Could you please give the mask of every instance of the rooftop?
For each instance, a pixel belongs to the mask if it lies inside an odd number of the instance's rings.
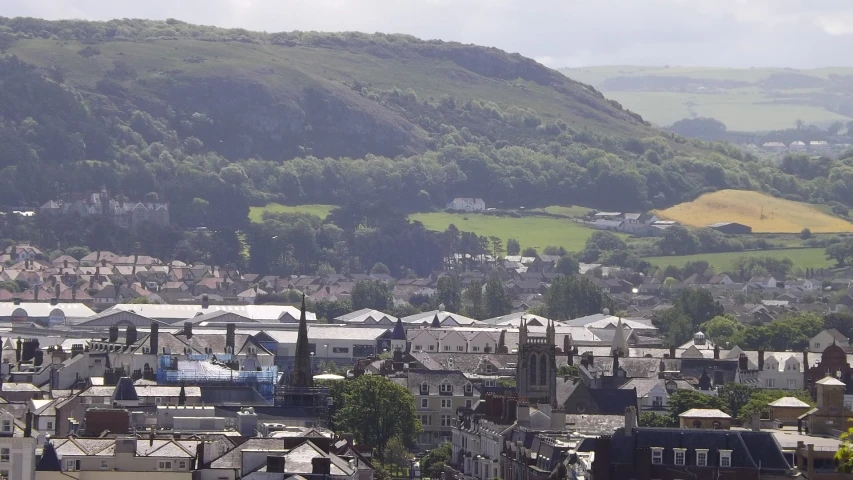
[[[718,409],[701,409],[695,408],[687,411],[679,415],[679,417],[686,418],[731,418],[731,416],[722,411]]]

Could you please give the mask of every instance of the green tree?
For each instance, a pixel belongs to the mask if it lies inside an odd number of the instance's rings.
[[[90,253],[90,251],[87,247],[83,246],[72,246],[74,247],[69,247],[65,249],[65,254],[79,260],[81,259]]]
[[[833,328],[839,331],[843,335],[848,338],[853,338],[853,313],[849,312],[840,312],[838,313],[832,313],[824,316],[824,326],[828,329]]]
[[[498,237],[492,236],[488,238],[491,248],[491,252],[494,259],[497,262],[498,259],[503,257],[505,252],[503,241]]]
[[[410,456],[409,452],[404,443],[399,436],[393,436],[388,442],[382,452],[382,459],[385,465],[394,467],[396,473],[399,477],[399,472],[403,469],[407,467]]]
[[[561,276],[554,278],[544,297],[544,311],[546,317],[560,320],[571,319],[602,312],[604,308],[608,308],[612,311],[614,307],[612,299],[604,293],[585,276]]]
[[[506,242],[506,251],[507,255],[514,256],[519,254],[521,250],[519,241],[513,238],[509,238]]]
[[[470,282],[464,293],[465,302],[464,309],[464,314],[470,318],[479,319],[485,318],[485,301],[483,293],[484,287],[483,282],[476,280]]]
[[[691,320],[684,312],[677,308],[670,308],[659,312],[655,313],[652,319],[654,325],[660,329],[660,333],[666,338],[668,344],[676,346],[682,344],[692,338],[694,333]]]
[[[627,245],[624,240],[614,233],[609,231],[599,230],[593,232],[586,242],[586,248],[595,247],[600,251],[623,250],[627,250]]]
[[[680,414],[694,408],[701,409],[718,409],[724,411],[726,410],[726,405],[719,397],[705,394],[695,390],[677,390],[668,398],[668,406],[671,417],[677,420]]]
[[[716,344],[729,347],[740,344],[745,326],[730,316],[717,316],[699,326],[701,331]]]
[[[672,416],[659,414],[654,412],[642,412],[638,420],[641,427],[666,428],[678,427],[678,422],[673,420]]]
[[[844,241],[830,245],[825,248],[825,255],[827,259],[835,260],[839,267],[845,267],[853,258],[853,239],[846,239]]]
[[[837,472],[849,474],[853,473],[853,428],[849,428],[847,432],[842,433],[840,437],[842,443],[839,446],[834,458],[838,465]]]
[[[345,388],[341,393],[340,406],[334,416],[335,426],[342,431],[352,432],[358,442],[374,446],[381,453],[392,438],[397,437],[407,446],[414,446],[417,434],[421,431],[421,425],[414,406],[414,399],[408,389],[384,377],[376,375],[363,375],[352,381],[347,381]]]
[[[432,450],[423,457],[421,461],[421,471],[423,478],[436,479],[444,478],[444,471],[445,465],[449,464],[451,460],[452,450],[450,442],[445,442],[438,447]]]
[[[698,244],[696,237],[690,231],[683,227],[676,225],[664,230],[658,245],[662,255],[688,255],[696,253]]]
[[[358,280],[353,287],[351,294],[352,309],[357,310],[368,308],[383,311],[389,310],[393,303],[391,293],[388,284],[382,281],[376,280]]]
[[[0,289],[6,290],[11,293],[20,293],[20,289],[18,283],[14,281],[2,281],[0,284]]]
[[[811,238],[812,234],[811,230],[809,228],[805,228],[801,231],[800,236],[800,238],[804,240]]]
[[[524,248],[521,255],[524,257],[537,257],[538,253],[534,247],[527,247],[525,248]]]
[[[769,408],[769,404],[780,398],[789,396],[797,398],[812,406],[816,405],[808,391],[758,389],[750,395],[749,400],[741,407],[737,413],[737,417],[742,421],[748,421],[757,413],[763,418],[769,418],[770,413]],[[733,418],[736,415],[732,413]]]
[[[726,410],[734,417],[738,417],[742,409],[759,390],[758,388],[746,384],[728,383],[719,388],[718,396],[722,402],[726,405]]]
[[[576,259],[571,256],[566,255],[560,258],[555,267],[556,272],[567,276],[577,274],[579,271],[579,263]]]
[[[376,262],[373,266],[370,271],[371,274],[390,274],[388,267],[384,264],[380,262]]]
[[[462,306],[462,285],[457,275],[446,275],[438,279],[436,288],[435,299],[435,303],[434,307],[437,307],[443,303],[445,311],[456,313],[459,312]]]
[[[512,299],[508,292],[506,292],[503,282],[498,279],[491,279],[485,284],[484,297],[484,312],[485,318],[492,318],[508,314],[512,311]]]
[[[724,314],[724,309],[720,302],[715,300],[710,291],[706,289],[691,288],[683,290],[673,299],[673,306],[686,314],[691,319],[693,328],[696,329],[702,324],[713,318]]]

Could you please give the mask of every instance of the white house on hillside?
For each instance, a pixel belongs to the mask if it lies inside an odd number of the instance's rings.
[[[458,197],[446,205],[448,209],[456,211],[475,212],[481,212],[486,210],[486,204],[482,198],[468,198]]]

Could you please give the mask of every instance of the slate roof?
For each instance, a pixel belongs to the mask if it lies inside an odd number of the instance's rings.
[[[635,428],[629,437],[621,429],[611,438],[611,462],[618,464],[635,464],[635,457],[639,448],[663,447],[663,465],[674,465],[674,455],[673,448],[687,448],[685,459],[688,466],[695,465],[696,460],[695,449],[708,449],[707,463],[709,467],[719,466],[719,450],[732,450],[731,466],[735,468],[759,468],[759,463],[762,472],[785,472],[790,468],[775,438],[768,432],[758,432],[722,430],[659,428]]]
[[[440,385],[446,381],[453,385],[453,396],[460,396],[464,394],[464,387],[471,383],[464,375],[463,373],[457,370],[409,370],[407,377],[391,378],[397,383],[409,389],[412,395],[421,395],[420,386],[425,383],[429,386],[429,395],[438,395],[440,392]],[[478,398],[480,393],[477,387],[473,385],[472,395]]]

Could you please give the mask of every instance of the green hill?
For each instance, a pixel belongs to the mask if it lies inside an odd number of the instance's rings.
[[[684,118],[708,117],[721,121],[730,131],[755,132],[793,128],[797,121],[825,125],[838,121],[845,123],[853,120],[853,68],[826,68],[803,70],[776,68],[760,68],[740,69],[705,67],[661,67],[606,66],[563,69],[563,73],[576,80],[592,85],[613,99],[657,125],[668,126]]]
[[[71,197],[103,187],[134,200],[156,196],[172,203],[171,217],[179,226],[245,227],[250,205],[283,204],[383,204],[408,212],[440,209],[455,196],[482,197],[491,208],[533,208],[558,204],[635,211],[672,206],[718,188],[757,190],[819,202],[834,200],[847,203],[845,187],[826,191],[818,178],[774,180],[786,173],[724,144],[712,144],[660,131],[600,92],[522,56],[491,48],[381,34],[296,32],[264,33],[196,26],[178,21],[117,20],[108,22],[62,21],[0,17],[0,132],[0,206],[38,206],[50,198]]]

